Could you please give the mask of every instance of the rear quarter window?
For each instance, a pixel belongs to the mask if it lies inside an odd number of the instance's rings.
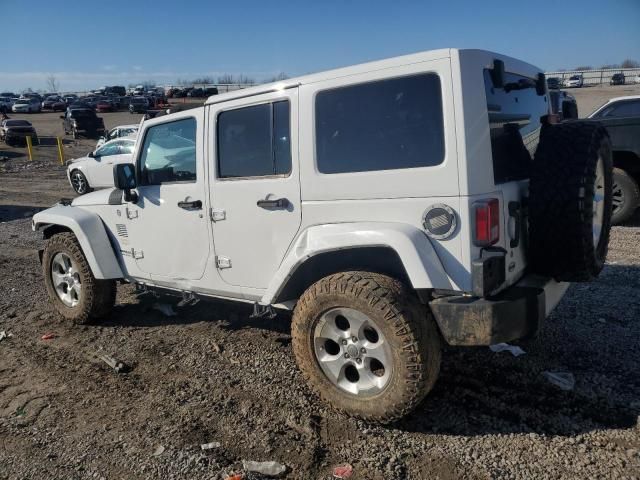
[[[317,167],[321,173],[328,174],[413,168],[434,166],[443,162],[445,153],[441,87],[439,75],[432,73],[388,79],[322,91],[317,94],[315,101],[316,155]]]

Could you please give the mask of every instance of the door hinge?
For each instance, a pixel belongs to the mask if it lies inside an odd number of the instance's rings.
[[[126,211],[126,215],[128,219],[133,219],[138,218],[138,211],[136,210],[129,210],[128,206],[125,210]]]
[[[216,264],[218,269],[222,269],[231,268],[232,264],[231,263],[231,259],[228,258],[223,256],[216,256]]]
[[[210,217],[211,221],[215,222],[225,220],[226,218],[226,211],[222,209],[212,208],[210,208]]]

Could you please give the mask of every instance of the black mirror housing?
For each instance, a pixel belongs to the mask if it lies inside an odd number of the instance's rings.
[[[62,115],[61,114],[60,119],[65,119],[65,117],[66,116]]]
[[[124,195],[125,201],[132,202],[137,202],[137,193],[130,191],[136,188],[137,184],[134,165],[129,163],[124,164],[118,164],[114,165],[114,184],[116,188],[124,191]]]

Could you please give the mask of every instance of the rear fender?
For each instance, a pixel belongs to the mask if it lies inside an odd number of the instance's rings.
[[[260,301],[261,304],[272,304],[279,295],[299,267],[312,257],[328,252],[346,250],[364,247],[386,247],[396,252],[403,266],[409,281],[414,289],[452,289],[452,283],[427,236],[419,229],[408,224],[364,222],[360,223],[346,223],[312,226],[300,234],[290,249]]]
[[[80,245],[95,278],[100,279],[115,279],[124,277],[102,221],[98,215],[81,208],[70,206],[57,205],[34,215],[32,223],[33,230],[36,231],[54,226],[62,227],[74,233]]]

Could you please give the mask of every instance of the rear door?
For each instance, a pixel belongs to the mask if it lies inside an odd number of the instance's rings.
[[[210,195],[214,219],[214,241],[219,271],[223,280],[230,285],[266,289],[297,232],[301,222],[300,194],[297,145],[298,91],[294,88],[210,106],[209,113],[212,142],[209,146],[211,185]]]

